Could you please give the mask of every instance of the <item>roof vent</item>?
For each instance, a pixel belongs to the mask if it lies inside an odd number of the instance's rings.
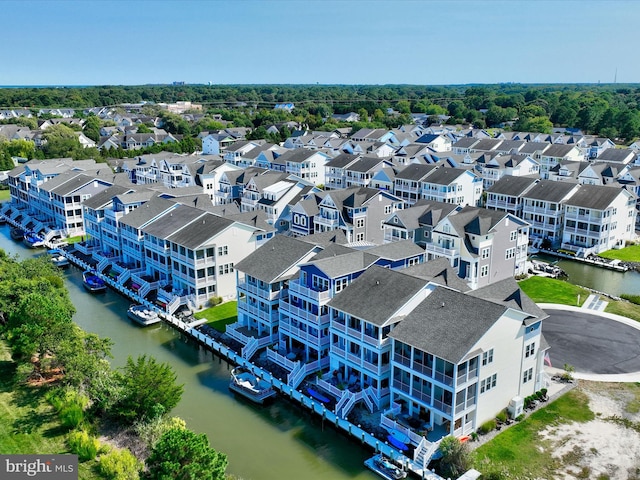
[[[445,302],[442,302],[441,307],[444,308],[445,306]]]
[[[379,280],[376,280],[376,285],[379,285],[380,284]]]

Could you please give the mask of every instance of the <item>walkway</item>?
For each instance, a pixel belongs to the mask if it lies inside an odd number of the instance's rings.
[[[595,311],[604,312],[605,309],[609,302],[602,300],[600,295],[596,294],[590,294],[584,303],[581,308]]]

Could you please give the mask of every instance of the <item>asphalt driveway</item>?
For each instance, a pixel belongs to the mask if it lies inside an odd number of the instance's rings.
[[[640,330],[634,328],[619,322],[584,311],[578,312],[545,308],[550,317],[543,321],[543,333],[551,347],[550,356],[553,367],[562,369],[565,363],[575,367],[576,372],[600,374],[616,374],[636,372],[640,371]]]

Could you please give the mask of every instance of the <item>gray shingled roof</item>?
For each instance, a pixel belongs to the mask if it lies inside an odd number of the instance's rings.
[[[543,156],[554,157],[565,157],[576,145],[555,144],[551,144],[542,154]]]
[[[384,162],[384,159],[377,157],[362,157],[353,164],[344,169],[348,171],[360,172],[364,173],[369,171]]]
[[[87,199],[83,203],[83,205],[89,208],[94,209],[99,209],[107,205],[112,202],[114,197],[125,193],[131,189],[121,186],[117,185],[113,185]]]
[[[597,160],[600,160],[612,162],[622,162],[627,163],[634,160],[636,156],[632,150],[628,149],[608,148],[603,151],[597,158]]]
[[[331,160],[325,164],[325,167],[343,168],[350,164],[360,157],[356,155],[345,153],[341,153]]]
[[[480,299],[442,287],[438,287],[410,313],[391,331],[390,336],[396,340],[437,356],[455,364],[459,363],[465,356],[506,311],[507,307],[488,301]]]
[[[494,302],[529,314],[533,318],[530,320],[542,320],[549,315],[543,310],[524,293],[519,287],[517,282],[512,278],[508,278],[467,293],[468,295]]]
[[[267,283],[271,283],[277,280],[284,280],[283,274],[299,264],[305,256],[311,253],[317,248],[312,244],[304,242],[294,238],[283,235],[276,235],[265,244],[235,265],[235,269]]]
[[[456,271],[450,264],[449,260],[444,257],[439,257],[426,262],[414,265],[401,270],[402,272],[425,280],[436,284],[451,288],[458,291],[465,292],[471,289],[464,280],[458,276]]]
[[[175,202],[157,197],[150,200],[144,204],[125,215],[120,219],[119,223],[130,226],[137,229],[164,212],[172,208],[176,205]]]
[[[315,258],[311,261],[315,266],[321,270],[330,278],[336,278],[360,271],[364,270],[376,261],[378,257],[362,251],[356,251],[352,250],[351,252],[341,255],[330,256],[319,259]]]
[[[610,207],[612,202],[621,194],[622,190],[618,185],[609,186],[587,185],[589,184],[581,185],[580,186],[577,191],[566,202],[567,205],[600,210],[604,210]]]
[[[334,244],[342,245],[346,245],[348,242],[344,231],[340,229],[335,229],[337,230],[328,231],[305,236],[298,238],[301,240],[308,243],[311,243],[322,246],[328,246]]]
[[[469,170],[458,168],[440,167],[428,176],[424,181],[429,183],[441,185],[449,185]]]
[[[542,180],[525,193],[523,194],[522,198],[547,201],[549,202],[558,203],[562,201],[572,190],[576,188],[576,184],[564,182],[560,182],[549,180]]]
[[[424,249],[423,249],[410,240],[403,240],[372,247],[365,250],[368,253],[384,259],[395,261],[414,256],[421,255],[425,253]]]
[[[540,180],[536,177],[520,176],[521,177],[508,175],[503,177],[489,188],[488,187],[487,192],[517,197],[521,195],[538,182]]]
[[[428,175],[438,168],[436,165],[411,164],[400,170],[396,175],[396,179],[399,179],[415,181],[419,181]]]
[[[175,233],[171,234],[168,238],[169,241],[184,246],[188,249],[194,250],[201,246],[220,233],[234,223],[233,221],[223,217],[208,213],[202,215],[190,222],[183,228]]]
[[[381,327],[393,319],[393,315],[426,285],[425,280],[377,266],[372,266],[330,301],[329,306]]]
[[[142,228],[143,232],[161,239],[166,239],[179,229],[184,227],[197,218],[205,214],[202,210],[180,205],[174,209]]]

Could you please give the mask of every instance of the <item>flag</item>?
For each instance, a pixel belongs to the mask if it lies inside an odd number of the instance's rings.
[[[552,367],[550,356],[548,351],[546,351],[544,355],[544,362],[547,366]]]

